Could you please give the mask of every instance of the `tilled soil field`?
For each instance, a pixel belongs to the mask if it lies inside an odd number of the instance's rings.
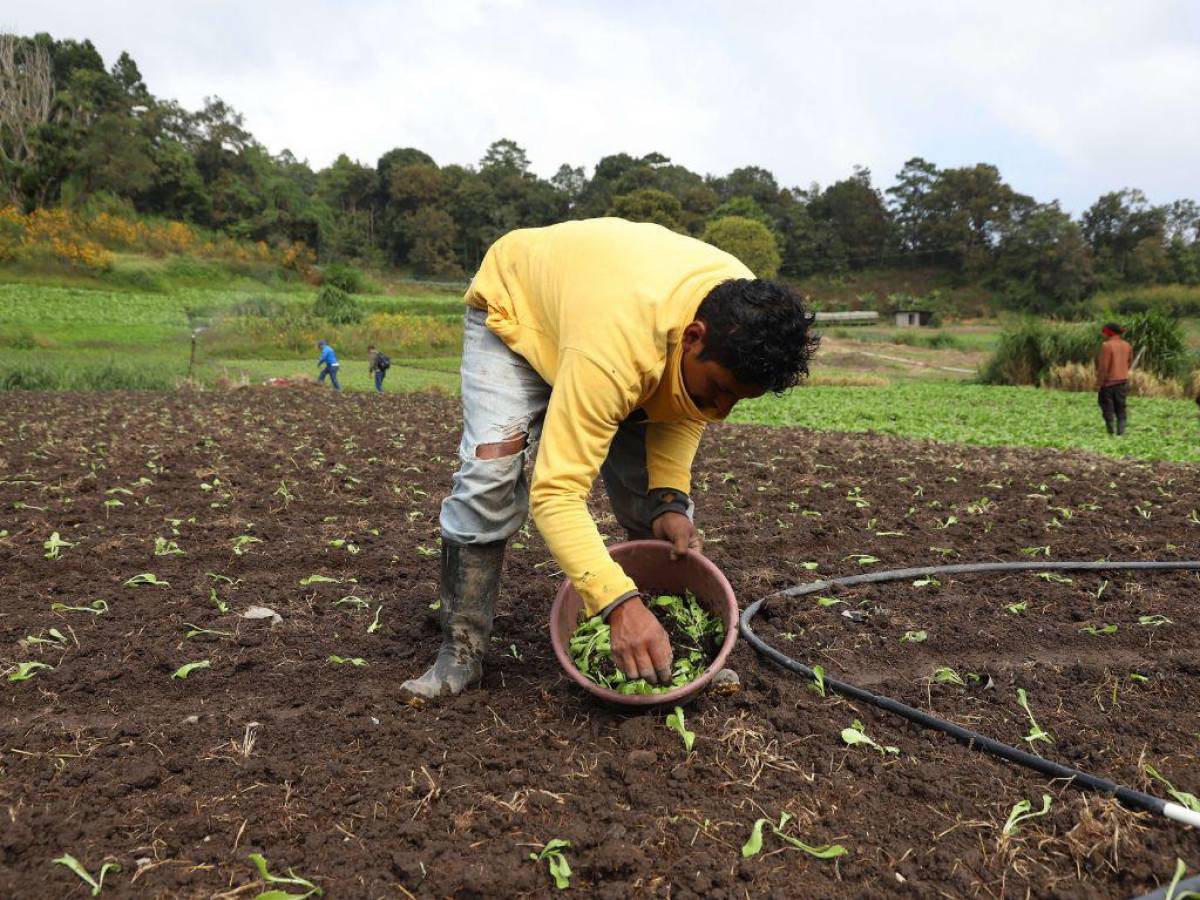
[[[815,690],[739,645],[732,658],[741,688],[700,698],[686,713],[696,744],[689,755],[661,713],[629,716],[596,706],[558,671],[547,637],[547,612],[561,576],[533,530],[514,537],[483,688],[423,709],[398,702],[396,687],[428,664],[436,648],[437,508],[454,468],[459,416],[453,398],[249,390],[228,394],[4,394],[0,412],[0,897],[86,897],[91,889],[56,858],[70,853],[94,876],[109,861],[103,897],[253,897],[270,887],[302,895],[307,888],[263,882],[249,855],[263,854],[272,874],[305,877],[331,898],[553,896],[547,864],[529,860],[550,839],[570,840],[571,892],[600,897],[1130,897],[1169,881],[1178,859],[1200,867],[1200,836],[967,750],[946,738]],[[1042,577],[1032,574],[882,585],[767,606],[759,632],[795,657],[998,738],[1153,793],[1200,791],[1200,666],[1196,575]],[[697,519],[742,602],[812,578],[945,561],[1200,558],[1200,480],[1195,469],[1052,453],[954,447],[872,436],[721,426],[706,436],[696,468]],[[835,860],[816,859],[765,829],[762,853],[741,855],[755,819],[786,814],[786,836],[847,849]],[[1039,813],[1050,795],[1048,814],[1002,828],[1019,800]],[[855,721],[882,749],[844,743],[841,733]],[[621,538],[601,495],[594,502],[602,532]]]

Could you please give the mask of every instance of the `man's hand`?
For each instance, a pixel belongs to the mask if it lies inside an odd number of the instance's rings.
[[[671,680],[672,650],[667,633],[658,620],[645,606],[638,596],[623,603],[609,614],[608,620],[612,655],[618,667],[631,679],[644,678],[652,684],[669,684]]]
[[[692,521],[685,514],[673,512],[665,512],[652,521],[652,533],[657,539],[669,541],[672,545],[671,559],[675,560],[685,556],[688,550],[702,552],[703,542],[699,532]]]

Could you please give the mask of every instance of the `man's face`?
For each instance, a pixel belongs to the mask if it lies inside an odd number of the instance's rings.
[[[712,359],[701,359],[707,325],[699,320],[688,325],[683,334],[683,351],[681,361],[682,377],[685,389],[696,406],[707,415],[724,419],[739,400],[760,397],[766,390],[759,386],[738,380],[729,369]]]

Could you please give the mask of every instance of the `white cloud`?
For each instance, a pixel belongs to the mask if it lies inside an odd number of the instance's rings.
[[[908,157],[919,154],[943,166],[992,161],[1015,187],[1045,200],[1057,197],[1077,213],[1103,191],[1137,184],[1158,201],[1200,194],[1200,120],[1193,107],[1200,90],[1200,4],[1154,0],[1144,3],[1012,0],[1000,6],[931,0],[902,3],[750,2],[486,0],[344,0],[256,0],[252,2],[88,2],[31,4],[8,14],[16,30],[92,39],[110,63],[125,48],[138,62],[152,91],[195,108],[205,95],[218,94],[245,114],[249,128],[272,150],[289,149],[320,167],[342,152],[370,163],[392,146],[420,146],[441,162],[476,163],[489,142],[505,135],[524,145],[540,174],[551,174],[561,162],[592,166],[604,153],[659,151],[700,172],[723,172],[744,164],[764,164],[786,184],[830,183],[865,163],[885,185]]]

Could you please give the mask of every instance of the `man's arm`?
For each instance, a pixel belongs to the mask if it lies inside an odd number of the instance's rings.
[[[1109,343],[1105,342],[1101,347],[1096,360],[1096,369],[1097,387],[1102,387],[1104,383],[1107,379],[1111,364],[1111,349]]]
[[[652,529],[655,536],[673,544],[672,558],[678,557],[689,550],[702,551],[702,543],[699,533],[687,515],[691,482],[691,468],[705,424],[697,421],[650,423],[646,429],[646,447],[648,478],[648,486],[655,508],[652,512]]]
[[[620,598],[637,591],[636,585],[609,555],[585,503],[619,424],[631,410],[633,392],[620,385],[603,369],[577,351],[567,350],[563,354],[549,404],[531,490],[531,507],[534,520],[552,554],[581,595],[587,615],[595,615]],[[648,678],[652,683],[670,680],[671,645],[663,627],[636,597],[615,608],[608,616],[614,659],[627,676]]]

